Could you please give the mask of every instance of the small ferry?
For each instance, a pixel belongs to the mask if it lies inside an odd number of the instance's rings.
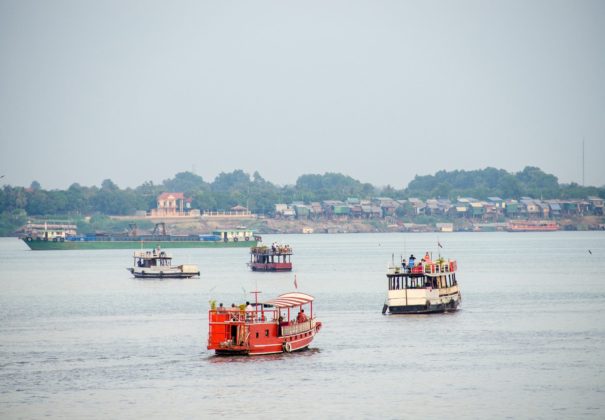
[[[136,278],[189,278],[199,276],[200,272],[198,266],[192,264],[172,265],[172,256],[163,251],[159,247],[151,251],[135,251],[133,256],[134,262],[133,267],[127,268]]]
[[[557,231],[560,229],[559,225],[555,221],[541,220],[512,220],[507,223],[506,230],[510,232],[536,232],[553,231]]]
[[[315,318],[313,311],[313,297],[307,294],[296,292],[283,294],[274,299],[263,302],[258,302],[258,290],[255,294],[255,302],[237,306],[233,305],[229,308],[223,308],[222,305],[209,311],[209,323],[208,350],[214,350],[217,355],[260,355],[299,351],[308,348],[315,336],[321,329],[322,323]],[[304,311],[308,305],[308,312]]]
[[[253,271],[292,271],[292,265],[291,259],[292,253],[292,248],[288,245],[273,244],[271,247],[265,245],[255,246],[250,249],[250,261],[248,264]]]
[[[402,265],[397,266],[393,263],[389,266],[387,274],[388,286],[387,297],[383,307],[382,313],[397,314],[423,314],[448,312],[457,310],[461,302],[461,294],[456,277],[457,265],[456,260],[447,260],[441,257],[433,262],[427,252],[425,256],[418,264],[412,254],[408,265],[403,261]]]

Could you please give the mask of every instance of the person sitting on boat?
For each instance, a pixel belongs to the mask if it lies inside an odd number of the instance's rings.
[[[300,323],[307,321],[307,317],[304,313],[304,309],[301,309],[297,316],[297,322]]]
[[[226,308],[223,305],[223,303],[220,303],[218,309],[217,307],[217,312],[226,312]]]

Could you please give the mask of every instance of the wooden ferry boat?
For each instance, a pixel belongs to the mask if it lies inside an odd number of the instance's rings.
[[[274,244],[270,247],[265,245],[255,246],[251,248],[250,255],[250,261],[248,264],[253,271],[292,271],[292,265],[291,259],[292,253],[292,248],[288,245],[278,245]]]
[[[512,220],[507,223],[506,230],[510,232],[532,232],[555,231],[559,231],[559,226],[555,221],[541,220]]]
[[[219,355],[260,355],[299,351],[307,348],[321,328],[322,323],[316,319],[313,313],[313,297],[307,294],[296,292],[283,294],[274,299],[262,303],[258,302],[258,292],[253,292],[256,296],[255,303],[225,309],[221,308],[209,310],[209,334],[207,348]],[[309,306],[308,318],[303,308]],[[298,316],[293,315],[298,309]]]
[[[201,275],[197,265],[188,264],[172,265],[172,257],[158,247],[152,251],[135,251],[133,256],[134,262],[133,267],[127,269],[137,278],[189,278]]]
[[[426,259],[418,263],[413,262],[407,265],[397,266],[393,264],[389,267],[387,272],[388,286],[387,297],[383,307],[382,313],[397,314],[422,314],[447,312],[457,310],[461,302],[461,294],[456,277],[457,265],[456,260],[447,260],[440,258],[436,261],[431,261],[427,254]]]

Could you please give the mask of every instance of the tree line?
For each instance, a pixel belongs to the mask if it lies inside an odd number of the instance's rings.
[[[256,171],[251,175],[241,170],[220,174],[211,182],[205,181],[201,176],[188,172],[181,172],[157,185],[148,180],[138,187],[121,189],[110,179],[103,180],[100,187],[95,186],[87,187],[75,183],[65,190],[45,190],[37,180],[27,187],[5,185],[0,191],[0,234],[9,234],[25,222],[28,216],[50,217],[60,215],[74,217],[88,215],[131,215],[138,210],[149,210],[156,207],[156,197],[164,191],[183,192],[191,201],[191,207],[203,210],[227,210],[236,205],[246,206],[254,213],[272,215],[275,203],[310,202],[328,200],[345,200],[350,197],[365,199],[379,196],[400,199],[415,197],[423,199],[469,197],[483,199],[494,196],[517,199],[523,196],[546,199],[583,198],[592,195],[605,198],[605,187],[584,187],[574,183],[561,185],[555,175],[545,173],[537,167],[526,167],[521,172],[511,173],[501,169],[489,168],[467,171],[463,170],[439,171],[433,175],[417,176],[404,189],[396,189],[391,186],[377,187],[340,173],[308,174],[300,176],[294,185],[279,186],[266,180]]]

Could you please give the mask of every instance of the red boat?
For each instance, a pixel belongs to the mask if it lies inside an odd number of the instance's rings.
[[[263,245],[252,247],[250,252],[251,256],[250,262],[248,264],[253,271],[291,271],[292,269],[291,257],[292,253],[292,248],[288,245],[275,245],[275,244],[270,247]]]
[[[514,232],[551,231],[559,231],[559,226],[556,222],[552,221],[540,220],[512,220],[508,222],[506,230],[510,232]]]
[[[258,292],[253,292],[256,296],[256,303],[229,309],[214,309],[209,311],[209,325],[208,350],[214,350],[217,355],[259,355],[292,352],[305,349],[309,346],[322,325],[314,316],[312,303],[315,298],[304,293],[294,292],[283,294],[274,299],[264,302],[258,302]],[[305,305],[309,305],[308,318],[304,310]],[[298,310],[298,316],[293,316],[294,310]]]

